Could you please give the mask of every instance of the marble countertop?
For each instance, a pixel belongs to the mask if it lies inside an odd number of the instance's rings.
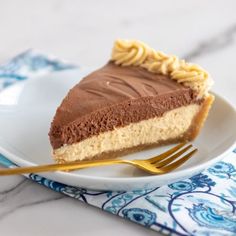
[[[0,63],[18,53],[30,48],[36,48],[53,54],[57,56],[82,65],[97,67],[105,63],[109,55],[114,38],[133,38],[143,40],[157,49],[174,54],[200,64],[210,72],[215,81],[214,89],[236,105],[236,62],[235,58],[236,52],[236,4],[235,0],[221,1],[200,0],[196,1],[182,0],[177,2],[169,0],[165,1],[149,0],[144,1],[130,0],[110,1],[106,0],[96,1],[89,0],[85,1],[73,1],[59,0],[37,1],[23,0],[19,1],[9,0],[2,0],[0,4],[0,33],[1,37],[0,56]],[[158,235],[157,233],[86,205],[73,199],[61,195],[36,184],[19,176],[0,177],[0,223],[1,235],[9,236],[32,235],[109,235]]]

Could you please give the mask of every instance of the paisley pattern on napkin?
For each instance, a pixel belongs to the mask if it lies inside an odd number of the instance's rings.
[[[217,236],[236,235],[236,149],[223,160],[217,163],[204,172],[187,179],[157,188],[129,191],[94,191],[76,187],[70,186],[50,180],[35,174],[24,175],[28,178],[55,191],[97,207],[101,209],[162,233],[169,235],[196,235],[205,236],[212,235]],[[27,79],[33,76],[49,73],[49,72],[74,68],[76,66],[61,62],[52,57],[45,56],[33,50],[24,53],[16,57],[7,64],[0,66],[0,89],[10,85],[15,82]],[[7,167],[12,167],[16,165],[0,154],[0,164]]]

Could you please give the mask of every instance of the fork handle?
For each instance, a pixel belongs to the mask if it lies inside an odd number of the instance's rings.
[[[101,166],[126,163],[127,164],[132,164],[132,162],[128,160],[110,159],[108,160],[104,160],[88,161],[76,162],[60,164],[56,164],[42,165],[26,167],[21,167],[5,169],[0,169],[0,176],[9,175],[23,174],[30,173],[49,172],[50,171],[59,171],[74,170],[91,167]]]

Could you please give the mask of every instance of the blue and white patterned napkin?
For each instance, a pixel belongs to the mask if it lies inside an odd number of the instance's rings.
[[[103,210],[140,224],[146,227],[168,235],[188,235],[207,236],[212,235],[217,236],[236,235],[236,150],[227,156],[223,161],[219,162],[202,173],[178,182],[158,188],[126,192],[124,191],[117,192],[111,191],[93,191],[82,188],[75,187],[52,181],[41,176],[33,174],[25,175],[28,178],[53,190],[74,198],[88,204],[98,207]],[[4,65],[0,66],[0,90],[18,81],[22,80],[29,79],[36,75],[49,73],[52,71],[64,70],[78,67],[39,53],[33,50],[30,50],[16,57]],[[16,165],[0,154],[0,163],[8,168]]]

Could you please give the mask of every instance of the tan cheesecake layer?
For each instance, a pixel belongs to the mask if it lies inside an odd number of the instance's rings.
[[[145,148],[156,146],[166,143],[171,143],[185,140],[188,141],[193,140],[199,132],[208,114],[208,112],[214,99],[213,95],[209,95],[201,105],[197,104],[192,104],[184,106],[165,112],[163,116],[141,121],[136,123],[132,123],[126,126],[122,127],[96,135],[79,142],[70,145],[66,145],[54,150],[53,154],[55,161],[59,163],[79,160],[100,159],[118,156]]]

